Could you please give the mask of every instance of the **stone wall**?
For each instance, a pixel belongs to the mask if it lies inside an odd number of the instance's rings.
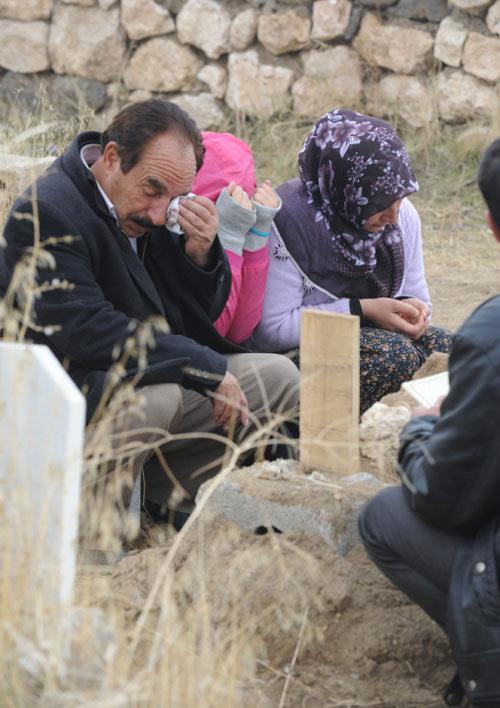
[[[412,128],[427,127],[438,118],[453,124],[475,119],[488,120],[500,110],[500,0],[253,0],[246,2],[231,0],[0,0],[0,119],[7,120],[14,110],[35,110],[41,94],[65,116],[79,109],[84,101],[93,111],[158,94],[165,95],[187,108],[203,129],[222,127],[232,111],[244,115],[266,118],[291,111],[305,118],[316,118],[335,105],[365,109],[369,112],[399,117]]]

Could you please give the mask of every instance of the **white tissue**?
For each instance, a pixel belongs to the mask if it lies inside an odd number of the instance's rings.
[[[168,208],[167,213],[166,226],[168,230],[174,233],[179,235],[183,233],[183,232],[177,220],[178,219],[179,207],[182,200],[195,198],[196,194],[190,192],[188,194],[172,199]]]

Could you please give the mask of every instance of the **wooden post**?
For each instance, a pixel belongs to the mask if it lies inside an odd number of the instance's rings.
[[[311,309],[303,312],[301,324],[300,361],[301,374],[300,393],[300,459],[304,466],[348,475],[359,470],[359,317],[337,314]]]

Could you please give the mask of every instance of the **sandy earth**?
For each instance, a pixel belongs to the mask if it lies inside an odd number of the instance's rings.
[[[300,503],[319,514],[325,508],[335,527],[333,535],[339,545],[333,547],[317,535],[300,533],[257,535],[236,525],[209,509],[185,540],[176,559],[179,610],[187,613],[209,597],[209,616],[218,630],[229,636],[236,626],[247,626],[248,635],[257,643],[259,660],[258,681],[248,682],[244,708],[269,708],[280,705],[286,675],[291,676],[284,705],[290,707],[325,708],[333,706],[388,706],[399,707],[439,705],[439,691],[449,678],[452,670],[446,643],[438,628],[379,574],[355,539],[348,542],[349,552],[341,551],[357,506],[376,491],[372,483],[356,485],[356,489],[306,489],[311,483],[304,474],[297,473],[292,479],[269,480],[255,467],[235,474],[235,482],[247,493],[292,506]],[[135,622],[171,546],[165,545],[130,555],[118,564],[112,576],[112,588],[130,622]],[[297,661],[293,666],[294,653],[301,634],[300,627],[307,611],[307,622]],[[162,606],[158,600],[150,618],[153,627]],[[198,541],[201,537],[210,540],[201,551]],[[204,583],[200,581],[199,567],[205,570]]]

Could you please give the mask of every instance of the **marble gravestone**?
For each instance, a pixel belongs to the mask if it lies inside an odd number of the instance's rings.
[[[22,597],[24,602],[31,601],[46,616],[46,611],[59,610],[71,604],[73,596],[85,419],[85,400],[50,350],[46,346],[0,342],[0,565],[3,582],[12,583],[11,598]]]

